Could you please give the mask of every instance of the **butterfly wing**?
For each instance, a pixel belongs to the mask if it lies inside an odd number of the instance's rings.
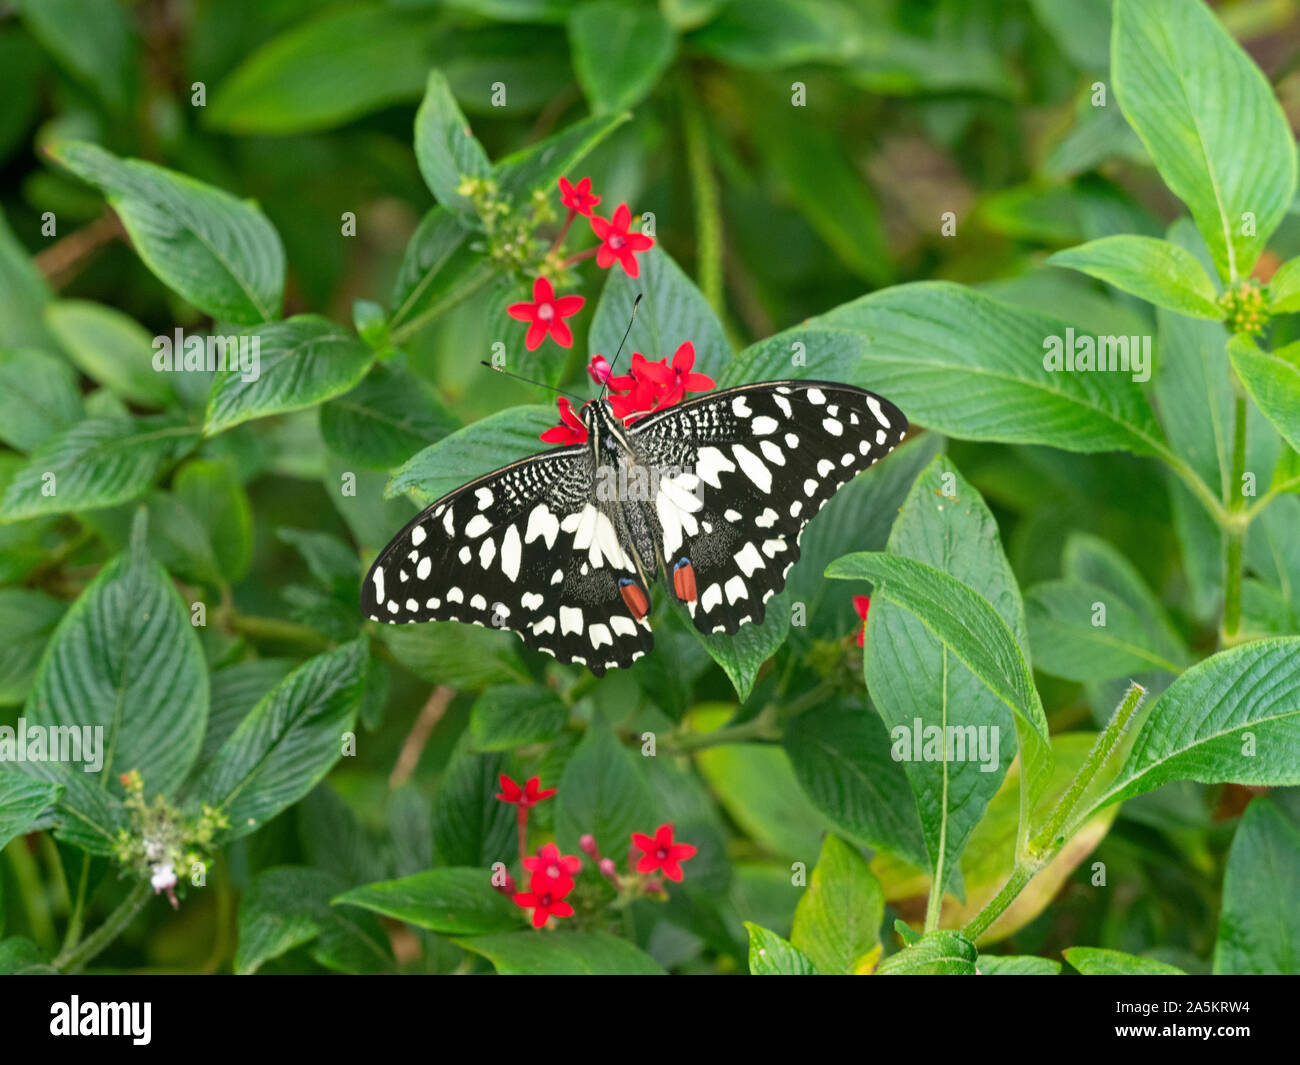
[[[699,631],[734,633],[743,623],[763,621],[766,601],[783,588],[790,568],[798,558],[802,528],[841,486],[892,451],[904,437],[909,423],[895,406],[876,394],[855,387],[820,381],[781,381],[747,385],[712,393],[646,417],[631,427],[631,438],[640,462],[659,468],[686,468],[693,473],[660,487],[654,502],[661,540],[659,545],[671,585],[697,593],[686,605]],[[674,583],[674,569],[689,563],[691,582]]]
[[[607,668],[626,666],[653,647],[648,624],[631,616],[619,588],[619,579],[636,571],[612,516],[593,503],[593,464],[587,447],[578,446],[541,453],[488,474],[435,501],[402,529],[377,557],[362,583],[362,613],[374,621],[397,624],[452,620],[516,631],[526,645],[567,662],[583,663],[599,675]]]

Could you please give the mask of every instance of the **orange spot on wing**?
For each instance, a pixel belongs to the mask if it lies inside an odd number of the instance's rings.
[[[630,580],[620,585],[620,592],[625,603],[634,620],[639,621],[646,616],[649,611],[649,600],[644,590],[636,583]]]
[[[693,567],[689,561],[683,560],[674,568],[672,576],[674,592],[682,602],[692,602],[696,600],[697,594],[696,582]]]

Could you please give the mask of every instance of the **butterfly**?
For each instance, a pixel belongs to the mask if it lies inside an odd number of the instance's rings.
[[[701,632],[734,634],[745,624],[761,624],[768,600],[781,590],[798,556],[803,528],[842,485],[895,449],[909,428],[906,418],[891,402],[869,391],[833,382],[790,380],[743,385],[700,396],[648,414],[628,426],[614,416],[607,399],[593,400],[580,411],[588,440],[524,458],[478,478],[435,501],[398,533],[370,567],[362,587],[362,613],[374,621],[398,624],[450,620],[514,630],[527,646],[601,675],[609,668],[626,668],[653,649],[650,588],[659,574]]]

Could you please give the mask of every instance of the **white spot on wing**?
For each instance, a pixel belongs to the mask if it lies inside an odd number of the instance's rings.
[[[772,481],[772,473],[756,455],[743,445],[738,444],[733,446],[733,453],[745,473],[758,489],[766,493],[771,491]]]

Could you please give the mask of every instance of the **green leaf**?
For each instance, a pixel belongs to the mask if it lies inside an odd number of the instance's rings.
[[[500,975],[662,975],[665,971],[651,957],[629,942],[603,932],[554,932],[523,931],[459,938],[454,941],[464,949],[488,958]]]
[[[494,798],[501,789],[499,777],[507,768],[506,758],[499,754],[475,754],[463,738],[446,769],[433,803],[432,817],[435,860],[439,866],[473,866],[486,871],[497,861],[510,862],[515,839],[515,808]]]
[[[209,437],[248,420],[309,407],[348,392],[360,382],[373,363],[374,353],[347,330],[317,315],[304,315],[266,324],[250,335],[259,344],[259,358],[247,380],[242,369],[229,369],[215,384],[207,406],[204,434]]]
[[[975,975],[977,951],[973,943],[956,931],[938,930],[924,935],[916,942],[884,960],[876,969],[876,975]]]
[[[5,634],[0,649],[0,706],[21,704],[27,697],[43,651],[66,608],[64,604],[40,591],[21,588],[1,588],[0,593],[0,633]]]
[[[475,217],[474,202],[458,190],[466,178],[485,179],[491,174],[492,166],[484,148],[474,136],[464,115],[455,100],[445,77],[439,70],[429,72],[424,98],[416,114],[415,127],[415,152],[421,175],[440,205],[468,218]]]
[[[522,406],[496,412],[449,435],[415,454],[392,476],[385,490],[385,499],[406,493],[424,506],[480,476],[502,466],[545,450],[538,435],[559,422],[557,408],[540,406]]]
[[[1215,654],[1187,670],[1159,697],[1146,715],[1123,767],[1093,808],[1149,791],[1172,780],[1273,786],[1300,785],[1300,765],[1293,755],[1300,738],[1300,637],[1261,640]]]
[[[238,916],[238,945],[234,962],[234,973],[244,975],[256,972],[263,964],[305,943],[312,958],[323,967],[346,973],[375,973],[389,971],[394,967],[387,936],[379,922],[369,914],[334,910],[330,904],[331,897],[341,891],[344,882],[335,874],[323,869],[285,866],[268,869],[258,873],[241,897]]]
[[[208,713],[207,671],[196,630],[190,625],[189,612],[166,573],[146,555],[144,521],[137,518],[129,551],[110,562],[72,605],[59,624],[43,658],[24,715],[30,724],[51,727],[103,727],[97,753],[103,764],[94,769],[94,785],[102,790],[122,772],[140,770],[149,794],[169,794],[181,783],[198,753]],[[33,764],[34,774],[63,782],[67,776],[92,778],[84,765]],[[70,790],[64,797],[65,803],[77,799]]]
[[[138,66],[136,35],[128,14],[116,0],[22,0],[18,5],[25,23],[32,34],[76,80],[92,89],[106,105],[119,112],[125,108],[133,92]]]
[[[830,379],[870,388],[892,400],[912,421],[948,435],[979,440],[1043,444],[1067,450],[1088,452],[1121,449],[1141,454],[1157,454],[1165,445],[1141,392],[1127,374],[1050,372],[1044,363],[1068,334],[1064,323],[947,282],[920,282],[893,287],[861,298],[743,350],[730,363],[719,379],[719,387],[745,382],[800,377]]]
[[[418,98],[425,80],[435,35],[431,23],[416,13],[399,11],[388,5],[331,11],[291,28],[260,46],[220,83],[204,116],[209,127],[239,134],[284,135],[331,128],[395,103]]]
[[[988,601],[960,581],[927,564],[899,556],[868,552],[846,556],[828,567],[827,577],[873,581],[875,594],[913,614],[1014,713],[1022,763],[1028,768],[1022,778],[1020,839],[1028,831],[1028,813],[1050,777],[1052,757],[1044,711],[1027,664],[1009,627]]]
[[[1014,752],[1002,749],[1000,737],[1014,729],[1014,719],[995,693],[949,651],[940,637],[928,630],[926,622],[889,601],[873,602],[864,639],[864,672],[872,701],[896,745],[901,734],[907,746],[890,752],[902,762],[920,818],[927,855],[926,867],[945,882],[958,871],[958,861],[966,842],[1008,769]],[[924,563],[958,581],[991,605],[1022,655],[1028,645],[1024,611],[1016,579],[1002,549],[996,521],[980,496],[945,456],[940,455],[919,474],[895,522],[887,544],[890,554]],[[922,730],[955,728],[962,748],[944,743],[936,761],[909,742],[916,735]],[[996,728],[999,740],[987,746],[974,742],[981,729],[989,737]]]
[[[1300,449],[1300,340],[1269,353],[1261,351],[1247,336],[1233,337],[1228,349],[1232,364],[1243,386],[1260,410],[1292,448]]]
[[[656,9],[631,7],[619,0],[602,0],[575,8],[568,21],[568,32],[575,73],[593,113],[607,113],[635,107],[646,97],[672,62],[677,43],[673,28]]]
[[[342,459],[371,468],[389,469],[399,466],[424,447],[441,439],[459,427],[458,419],[441,403],[432,387],[403,367],[378,363],[352,391],[323,405],[320,411],[321,434],[327,446]]]
[[[221,320],[247,326],[276,318],[281,304],[285,273],[284,251],[276,230],[256,207],[221,190],[178,173],[136,159],[121,160],[92,143],[69,141],[52,144],[45,150],[55,161],[102,191],[122,221],[137,253],[158,279],[201,310]]]
[[[210,676],[211,699],[207,726],[196,768],[204,767],[229,738],[238,726],[262,698],[298,664],[294,660],[285,658],[263,658],[244,661],[215,671]]]
[[[199,521],[207,533],[223,579],[228,582],[238,581],[247,574],[252,555],[253,539],[253,521],[251,507],[247,494],[228,464],[204,459],[193,459],[180,468],[173,480],[173,489],[178,499]]]
[[[497,275],[489,258],[471,248],[470,232],[449,208],[439,205],[426,214],[407,245],[390,300],[392,313],[389,323],[390,338],[393,343],[400,343],[443,313],[454,307],[481,289]]]
[[[0,212],[0,346],[17,347],[29,346],[53,350],[56,346],[45,325],[42,310],[51,298],[50,287],[29,257],[26,250],[15,238],[2,212]]]
[[[14,772],[2,771],[0,775],[0,852],[4,849],[12,839],[36,829],[39,825],[41,814],[56,801],[61,790],[60,786],[53,783],[32,779]]]
[[[1050,0],[1031,0],[1031,6],[1035,15],[1052,36],[1056,44],[1076,66],[1088,71],[1105,71],[1109,64],[1111,13],[1109,0],[1077,0],[1073,3],[1063,5]]]
[[[48,326],[70,359],[89,377],[123,399],[146,406],[163,407],[175,401],[168,375],[153,368],[154,347],[151,335],[132,318],[112,308],[83,300],[57,300],[48,305],[45,315]]]
[[[615,129],[632,117],[625,113],[592,116],[576,122],[554,135],[508,156],[494,165],[493,174],[500,194],[518,207],[527,204],[535,192],[540,191],[554,196],[559,177],[568,175],[600,143]]]
[[[828,819],[808,800],[799,786],[787,756],[779,747],[755,744],[730,744],[700,750],[695,757],[698,768],[727,812],[752,840],[775,855],[808,862],[819,848],[821,836],[829,826]]]
[[[654,832],[654,808],[650,790],[638,760],[640,756],[622,746],[607,723],[598,718],[594,720],[566,766],[557,786],[555,825],[556,837],[565,851],[576,852],[582,835],[592,833],[603,854],[623,856],[630,845],[632,831]]]
[[[1300,827],[1269,800],[1259,799],[1251,802],[1242,818],[1229,851],[1224,878],[1222,904],[1214,960],[1214,974],[1272,975],[1300,973],[1300,918],[1293,901],[1300,896]]]
[[[360,563],[352,547],[334,535],[320,532],[282,527],[277,530],[277,538],[294,547],[302,556],[314,578],[326,587],[334,587],[341,583],[353,584],[360,579]]]
[[[762,158],[794,205],[841,262],[858,277],[876,287],[888,284],[893,279],[892,255],[878,200],[856,165],[846,156],[841,136],[829,128],[809,124],[799,111],[784,106],[764,109],[763,117],[754,119],[753,133]]]
[[[1289,208],[1295,194],[1297,171],[1295,140],[1267,79],[1247,54],[1222,27],[1213,11],[1200,0],[1116,0],[1111,55],[1115,93],[1127,119],[1144,143],[1167,186],[1188,206],[1209,248],[1220,277],[1229,282],[1249,275],[1259,254]]]
[[[1270,301],[1270,312],[1275,315],[1294,312],[1300,310],[1300,258],[1293,258],[1284,263],[1269,280],[1267,288]]]
[[[15,936],[0,941],[0,975],[14,975],[41,974],[54,975],[58,972],[50,962],[49,957],[32,941],[24,937]]]
[[[1222,496],[1231,467],[1231,451],[1235,419],[1233,388],[1225,348],[1229,336],[1223,324],[1192,320],[1162,309],[1157,313],[1159,356],[1154,378],[1154,393],[1160,419],[1175,453],[1187,460],[1213,492]],[[1193,253],[1209,268],[1208,251],[1194,226],[1184,218],[1169,228],[1168,238]]]
[[[752,975],[817,975],[817,970],[812,960],[799,949],[778,934],[747,920],[744,925],[749,934],[749,970]]]
[[[522,913],[507,896],[492,887],[490,870],[480,867],[444,867],[421,872],[403,878],[364,885],[339,895],[333,900],[334,906],[355,906],[435,932],[473,936],[516,929],[520,926]]]
[[[1039,583],[1029,590],[1025,599],[1036,667],[1049,674],[1081,682],[1106,680],[1156,669],[1178,674],[1185,664],[1185,658],[1171,659],[1166,650],[1157,646],[1156,635],[1130,605],[1108,589],[1092,583],[1074,580],[1058,580]]]
[[[1062,968],[1061,964],[1053,960],[1029,955],[988,955],[980,954],[976,963],[978,975],[1059,975]]]
[[[36,349],[0,350],[0,441],[26,453],[52,437],[68,429],[84,416],[75,373],[61,360]]]
[[[720,321],[700,291],[658,244],[639,256],[640,276],[634,280],[620,270],[610,272],[593,319],[588,344],[590,356],[600,353],[612,358],[628,327],[636,297],[643,294],[625,346],[625,352],[639,352],[652,361],[665,358],[671,361],[681,344],[691,341],[695,348],[694,371],[717,377],[731,359],[732,351]]]
[[[490,629],[454,622],[433,622],[419,625],[382,625],[378,633],[398,661],[422,679],[435,684],[446,684],[461,690],[474,691],[496,684],[528,681],[528,675],[518,653],[522,645],[517,635],[511,631]]]
[[[879,883],[861,854],[834,835],[828,835],[805,892],[796,907],[791,943],[808,956],[822,975],[855,975],[872,963],[881,946],[879,932],[884,915],[884,897]]]
[[[474,748],[480,751],[508,750],[529,744],[552,740],[564,730],[570,714],[569,707],[552,692],[532,685],[511,685],[490,688],[482,693],[471,709],[470,727]]]
[[[1221,321],[1225,311],[1218,305],[1215,287],[1193,254],[1177,244],[1155,238],[1125,234],[1106,237],[1056,253],[1046,260],[1052,265],[1075,269],[1153,304],[1188,316]]]
[[[197,440],[197,430],[187,425],[180,425],[169,415],[146,418],[113,417],[83,420],[59,435],[51,437],[36,449],[9,485],[0,504],[0,523],[41,515],[110,506],[133,500],[148,488],[166,462],[175,457],[179,449]]]
[[[727,675],[741,701],[748,699],[762,667],[786,642],[791,628],[790,598],[783,592],[768,602],[764,619],[761,623],[744,625],[733,635],[701,633],[692,623],[684,607],[674,602],[672,606],[677,625],[690,633]]]
[[[1186,975],[1183,971],[1169,964],[1115,950],[1084,947],[1073,947],[1062,951],[1063,957],[1082,975],[1140,975],[1145,976]]]
[[[800,786],[818,810],[832,820],[840,830],[874,848],[901,856],[917,868],[929,865],[926,844],[911,787],[903,765],[892,757],[890,734],[878,715],[861,703],[839,702],[802,713],[787,723],[782,741]]]
[[[849,6],[830,0],[728,0],[720,15],[687,38],[691,48],[731,66],[757,70],[773,70],[808,63],[844,63],[858,55],[865,46],[865,31],[859,16]]]
[[[218,750],[195,786],[200,798],[224,812],[231,822],[224,838],[231,839],[247,834],[308,793],[325,775],[343,753],[344,733],[352,730],[362,694],[366,647],[359,639],[309,659],[266,694]]]

